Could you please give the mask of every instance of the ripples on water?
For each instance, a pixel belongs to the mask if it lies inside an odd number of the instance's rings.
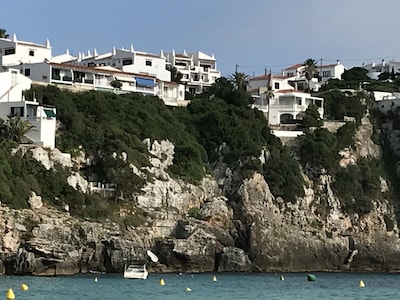
[[[292,273],[284,274],[284,281],[280,281],[280,276],[275,274],[217,274],[217,282],[212,281],[213,274],[150,274],[148,280],[135,280],[123,279],[121,275],[91,275],[67,277],[32,277],[0,276],[0,285],[5,299],[7,289],[12,288],[17,300],[27,299],[32,300],[69,300],[73,299],[86,300],[136,299],[163,300],[176,300],[185,299],[200,300],[267,299],[278,299],[282,300],[291,299],[372,299],[376,300],[385,299],[400,299],[400,274],[341,273],[315,273],[317,277],[316,282],[308,282],[306,273]],[[20,290],[20,286],[23,282],[29,286],[29,290],[24,292]],[[359,288],[360,279],[364,281],[366,288]],[[165,280],[165,285],[161,287],[159,283],[161,278]],[[189,287],[191,291],[185,291]],[[98,281],[93,280],[97,277]]]

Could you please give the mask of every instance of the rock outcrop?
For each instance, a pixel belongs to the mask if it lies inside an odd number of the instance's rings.
[[[351,270],[358,271],[394,271],[400,269],[400,239],[393,206],[386,201],[376,201],[371,212],[363,216],[344,214],[337,199],[330,188],[331,178],[323,173],[316,183],[304,175],[308,186],[305,190],[305,196],[294,203],[289,203],[271,194],[268,184],[260,174],[254,174],[250,179],[242,180],[222,162],[215,169],[215,178],[207,177],[197,186],[173,179],[166,171],[173,161],[174,145],[168,141],[154,142],[146,141],[151,157],[151,166],[145,171],[152,173],[154,180],[146,184],[136,199],[137,208],[144,212],[146,216],[142,226],[124,225],[109,220],[98,223],[71,217],[66,206],[64,212],[48,206],[41,196],[33,193],[29,199],[30,209],[16,210],[0,205],[0,230],[3,234],[0,243],[0,274],[67,275],[92,271],[107,272],[122,272],[125,262],[132,260],[146,260],[151,272],[191,272],[214,271],[225,272],[322,271]],[[54,160],[67,166],[73,163],[56,151],[50,152],[34,149],[34,156],[48,168],[53,168]],[[380,155],[379,150],[370,148],[370,144],[359,143],[351,156],[355,158],[366,155]],[[84,191],[86,184],[78,172],[68,179],[71,186]],[[147,249],[153,251],[160,259],[154,264],[146,255]],[[318,209],[323,197],[328,205],[323,213]],[[132,165],[132,172],[141,176],[145,173]],[[121,216],[128,216],[133,212],[121,210]],[[371,129],[365,121],[364,133]],[[80,155],[80,160],[86,163],[85,155]],[[264,153],[263,159],[268,159],[268,153]],[[361,145],[370,149],[363,151]],[[384,178],[381,187],[385,189]],[[360,139],[367,139],[360,134]]]

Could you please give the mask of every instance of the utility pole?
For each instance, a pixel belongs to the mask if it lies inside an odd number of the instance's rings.
[[[235,66],[235,73],[239,72],[238,71],[238,69],[239,65],[237,63]]]
[[[323,60],[321,57],[320,62],[320,72],[319,76],[321,79],[322,82],[322,64]]]

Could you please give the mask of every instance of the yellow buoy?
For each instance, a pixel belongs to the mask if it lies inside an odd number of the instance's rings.
[[[21,288],[22,291],[27,291],[29,287],[25,284],[21,284],[20,288]]]
[[[12,300],[15,299],[15,295],[12,289],[11,288],[9,289],[8,290],[6,294],[6,299]]]
[[[160,285],[163,286],[165,285],[165,283],[163,279],[160,279]]]
[[[363,281],[361,280],[359,283],[359,287],[363,287],[361,288],[365,287],[365,285]]]
[[[215,283],[217,281],[217,277],[215,276],[214,275],[212,279]]]
[[[186,289],[187,293],[188,292],[192,291],[188,286]]]
[[[286,280],[285,279],[283,275],[280,275],[280,280],[282,281]]]

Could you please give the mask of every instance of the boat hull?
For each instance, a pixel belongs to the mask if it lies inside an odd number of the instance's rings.
[[[124,278],[129,279],[147,279],[148,275],[148,272],[145,265],[126,265],[124,271]]]

